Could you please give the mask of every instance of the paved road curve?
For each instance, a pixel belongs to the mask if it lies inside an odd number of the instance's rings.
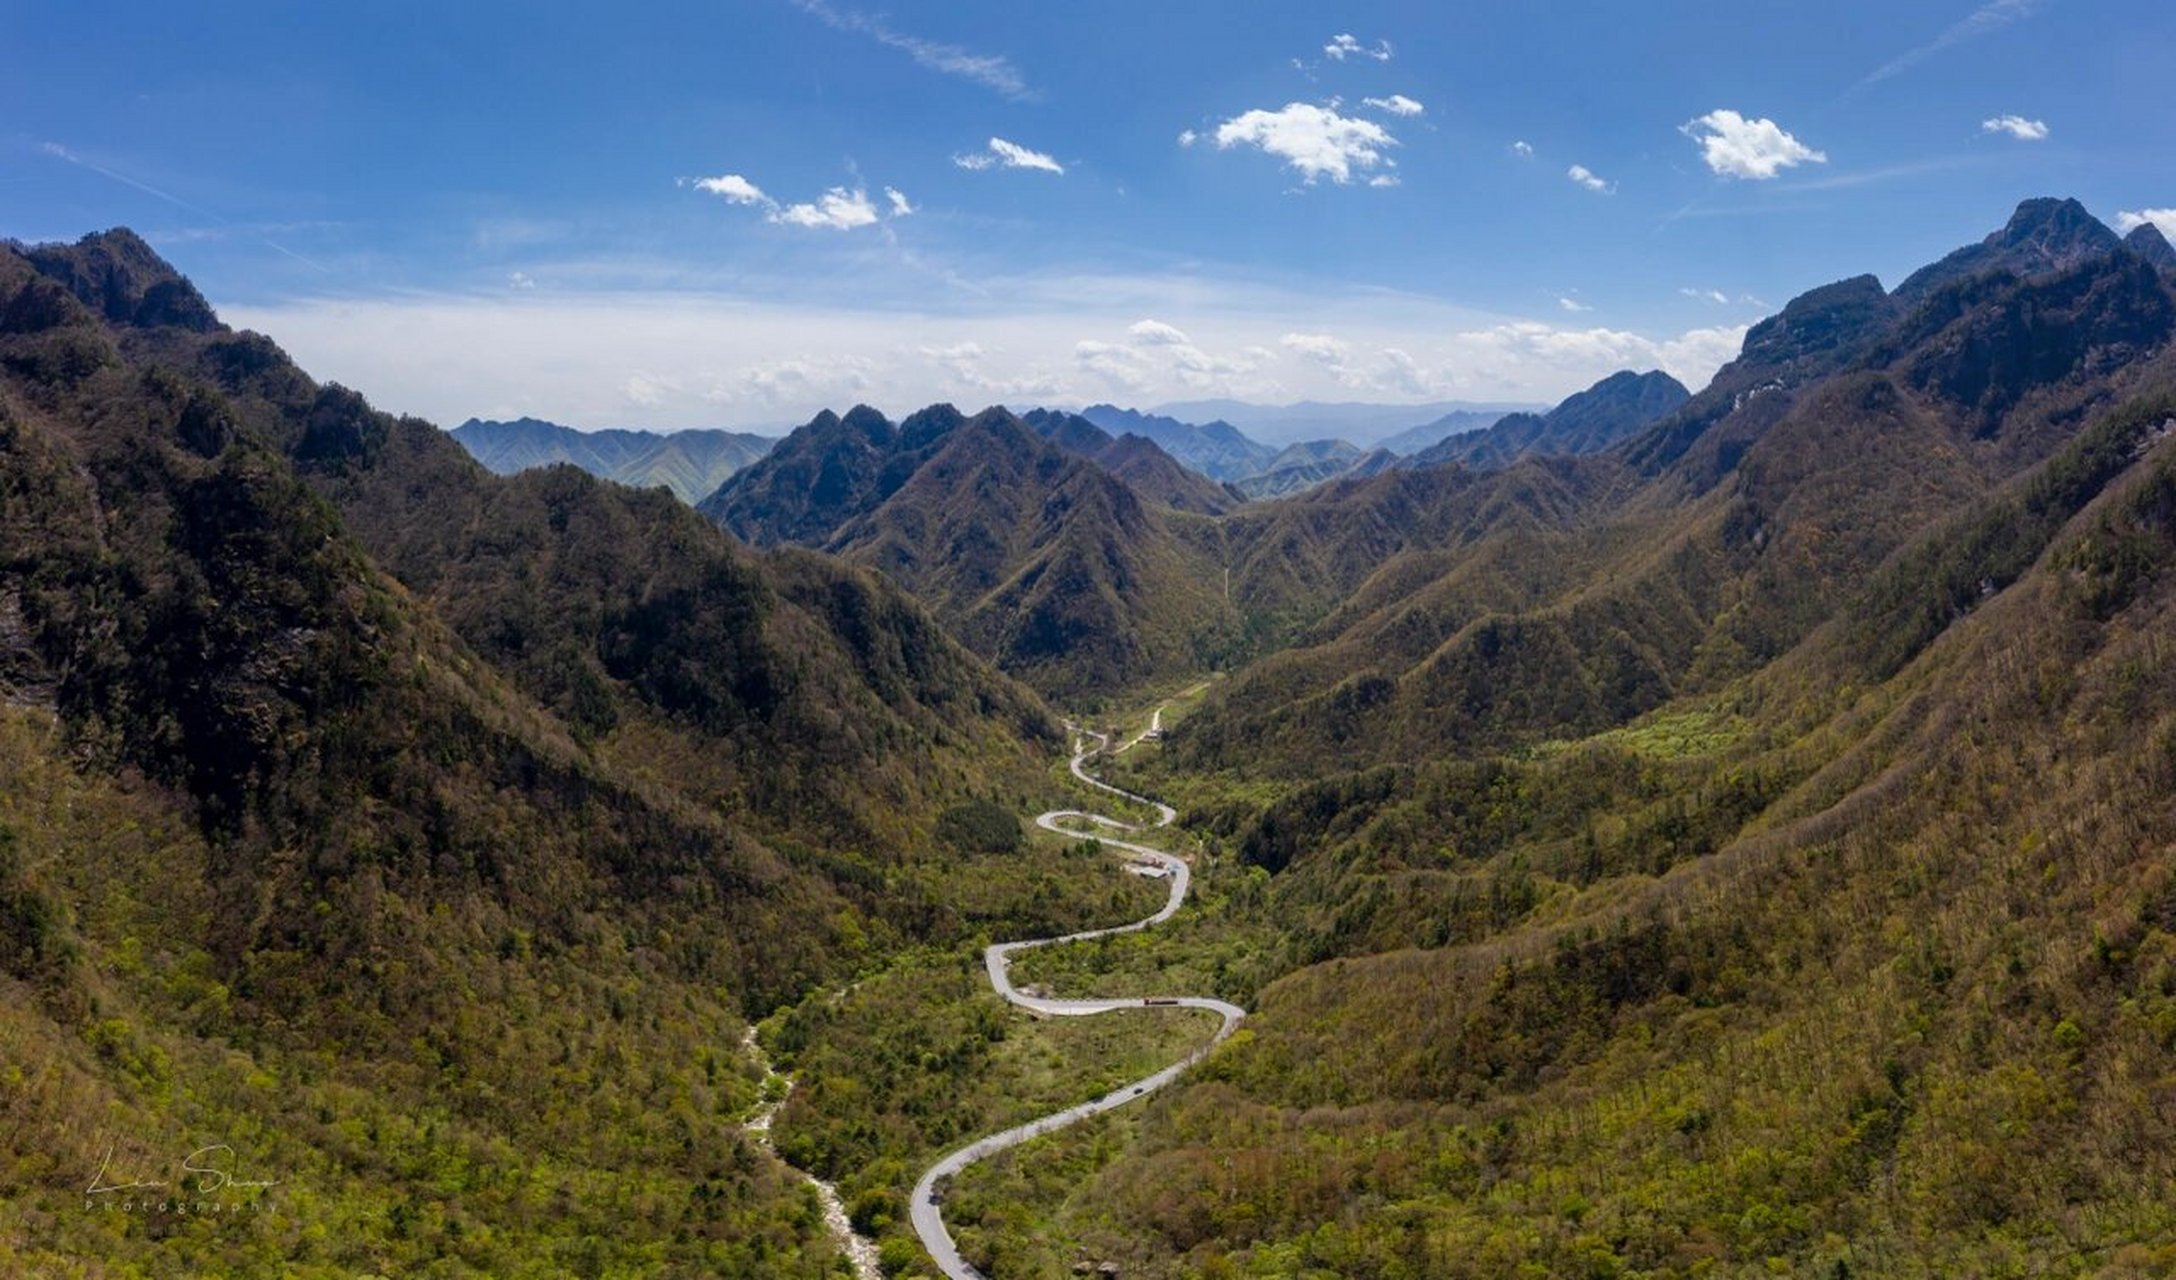
[[[1176,1064],[1101,1097],[978,1140],[943,1157],[924,1174],[912,1192],[911,1217],[919,1238],[944,1273],[955,1280],[988,1280],[959,1254],[935,1198],[939,1185],[978,1160],[1099,1113],[1112,1110],[1172,1082],[1232,1033],[1246,1012],[1233,1004],[1203,996],[1061,1000],[1024,995],[1013,986],[1008,973],[1012,956],[1029,949],[1143,930],[1170,918],[1181,908],[1190,884],[1190,868],[1184,861],[1153,847],[1120,839],[1105,832],[1134,832],[1142,828],[1104,816],[1077,810],[1055,810],[1039,815],[1035,822],[1048,831],[1093,840],[1164,869],[1171,884],[1167,903],[1155,913],[1134,923],[1049,938],[995,944],[985,950],[985,965],[994,989],[1010,1003],[1046,1015],[1083,1016],[1144,1006],[1208,1009],[1223,1019],[1211,1040]],[[1085,784],[1156,809],[1158,828],[1175,821],[1175,809],[1108,784],[1086,772],[1085,762],[1108,748],[1108,738],[1091,732],[1077,737],[1070,771]],[[1160,727],[1160,707],[1151,725]]]

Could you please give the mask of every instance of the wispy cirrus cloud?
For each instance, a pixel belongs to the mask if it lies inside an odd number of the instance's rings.
[[[96,174],[154,197],[186,212],[208,219],[223,228],[233,229],[237,226],[232,220],[111,167],[86,158],[60,143],[45,140],[38,149],[42,154]],[[322,274],[332,274],[330,268],[266,236],[256,234],[255,239],[266,247]]]
[[[1859,83],[1860,87],[1891,78],[1952,47],[1999,30],[2031,16],[2043,6],[2043,0],[1987,0],[1966,16],[1945,29],[1929,42],[1907,51],[1865,76]]]
[[[1031,96],[1023,74],[1006,56],[978,53],[959,46],[896,31],[881,17],[850,9],[837,8],[823,0],[790,0],[798,8],[836,30],[862,35],[907,54],[918,64],[930,70],[975,82],[1006,96],[1017,98]]]

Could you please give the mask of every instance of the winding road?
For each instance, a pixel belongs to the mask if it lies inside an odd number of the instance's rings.
[[[994,990],[1008,1002],[1038,1013],[1057,1016],[1086,1016],[1122,1009],[1182,1007],[1215,1011],[1223,1021],[1209,1041],[1177,1063],[1105,1095],[978,1140],[943,1157],[924,1174],[913,1189],[910,1212],[917,1235],[945,1275],[956,1280],[989,1280],[960,1255],[941,1215],[940,1185],[974,1162],[1102,1112],[1113,1110],[1172,1082],[1233,1032],[1246,1011],[1223,1000],[1193,996],[1064,1000],[1025,995],[1013,986],[1008,971],[1012,957],[1025,950],[1145,930],[1172,917],[1181,908],[1190,885],[1191,868],[1181,859],[1153,847],[1121,839],[1106,832],[1138,832],[1144,827],[1081,810],[1053,810],[1037,816],[1037,825],[1055,833],[1095,841],[1162,869],[1171,882],[1167,903],[1152,915],[1129,924],[1053,937],[995,944],[985,949],[985,966]],[[1086,785],[1155,809],[1157,829],[1171,824],[1177,816],[1172,807],[1103,782],[1086,771],[1085,762],[1109,748],[1108,737],[1067,724],[1077,733],[1070,772]],[[1150,724],[1160,730],[1160,706]]]

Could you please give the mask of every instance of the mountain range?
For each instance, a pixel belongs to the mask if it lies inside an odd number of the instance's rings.
[[[728,477],[765,455],[777,441],[772,437],[714,429],[690,429],[667,433],[622,429],[583,431],[531,418],[502,421],[471,418],[450,433],[481,464],[499,476],[564,463],[633,488],[665,487],[690,506],[714,492]]]
[[[1449,437],[1484,430],[1503,418],[1508,411],[1460,409],[1452,411],[1432,420],[1396,433],[1377,442],[1376,447],[1400,456],[1409,456],[1416,454]]]
[[[1246,1026],[1150,1103],[963,1174],[945,1193],[967,1255],[988,1272],[1053,1273],[1106,1257],[1132,1275],[2153,1274],[2176,1231],[2176,1111],[2167,1106],[2176,999],[2176,262],[2158,233],[2118,237],[2073,201],[2048,199],[1896,287],[1862,275],[1809,290],[1760,323],[1705,388],[1627,370],[1541,414],[1515,410],[1405,457],[1312,432],[1228,483],[1200,475],[1156,435],[1246,458],[1245,437],[1146,415],[924,411],[821,413],[690,507],[561,465],[496,476],[439,429],[307,376],[266,336],[229,329],[192,285],[128,231],[0,251],[0,958],[0,1112],[14,1132],[0,1270],[243,1273],[829,1274],[842,1262],[778,1150],[837,1180],[897,1274],[916,1271],[904,1196],[927,1159],[972,1137],[958,1099],[1048,1078],[1069,1057],[988,999],[975,948],[1130,914],[1100,860],[1022,838],[1006,814],[1065,804],[1059,716],[1197,685],[1113,776],[1178,808],[1199,891],[1167,931],[1021,955],[1018,979],[1073,990],[1208,990],[1251,1009]],[[236,1223],[83,1211],[83,1170],[197,1149],[217,1135],[302,1198]],[[739,1127],[765,1086],[735,1046],[770,1013],[764,1036],[801,1079],[765,1148]],[[1320,466],[1285,497],[1249,501],[1240,480]]]
[[[1276,456],[1277,450],[1252,439],[1226,421],[1212,418],[1198,424],[1158,414],[1148,414],[1103,403],[1083,409],[1079,416],[1114,435],[1132,434],[1152,441],[1183,464],[1217,481],[1228,482],[1258,473]]]
[[[1416,510],[1414,488],[1481,518],[1469,543],[1448,549],[1440,533],[1352,565],[1345,596],[1292,648],[1243,669],[1172,730],[1144,789],[1284,771],[1293,785],[1262,809],[1235,784],[1192,783],[1198,820],[1268,877],[1259,908],[1220,921],[1278,956],[1222,990],[1255,1003],[1249,1039],[1188,1080],[1147,1138],[1066,1200],[1064,1220],[1101,1223],[1084,1238],[1164,1275],[1163,1258],[1228,1259],[1239,1270],[1336,1251],[1329,1270],[1459,1277],[1504,1274],[1988,1274],[2012,1265],[2122,1269],[2168,1240],[2176,1121],[2149,1102],[2164,1088],[2176,919],[2168,910],[2176,826],[2176,673],[2163,638],[2176,611],[2176,275],[2062,201],[2028,201],[1988,243],[1893,295],[1867,276],[1810,291],[1749,333],[1739,357],[1675,412],[1597,456],[1526,460],[1496,472],[1405,470],[1275,505],[1279,517],[1335,503],[1347,523]],[[1396,1212],[1351,1215],[1355,1179]],[[2086,1201],[2106,1228],[2062,1230]]]
[[[940,814],[973,794],[1035,795],[1058,728],[1040,700],[963,649],[919,605],[871,573],[812,554],[753,554],[664,492],[625,489],[564,466],[496,478],[432,424],[376,413],[356,391],[312,381],[267,337],[226,328],[198,292],[131,232],[111,231],[70,244],[0,248],[0,768],[0,1058],[10,1123],[52,1163],[73,1202],[0,1245],[0,1271],[39,1275],[66,1258],[214,1273],[422,1268],[447,1239],[408,1227],[413,1185],[384,1173],[405,1149],[478,1162],[490,1175],[446,1172],[477,1270],[562,1269],[572,1257],[673,1249],[696,1270],[746,1274],[760,1239],[825,1251],[820,1224],[795,1225],[798,1190],[713,1121],[654,1129],[635,1116],[752,1102],[755,1084],[711,1057],[751,1019],[848,970],[866,947],[1044,925],[1055,882],[965,909],[938,893],[927,851]],[[177,1236],[136,1213],[82,1211],[83,1189],[103,1160],[157,1177],[214,1134],[342,1228],[312,1263],[271,1224]],[[680,1240],[608,1217],[632,1195],[663,1195],[676,1222],[723,1193],[712,1230]],[[0,1180],[11,1203],[43,1202],[58,1182],[12,1164]],[[525,1209],[530,1182],[557,1187],[548,1225]]]
[[[1534,403],[1445,401],[1410,404],[1305,401],[1272,406],[1239,400],[1219,399],[1170,403],[1156,407],[1152,413],[1191,422],[1223,421],[1276,448],[1315,439],[1345,439],[1364,449],[1387,445],[1389,439],[1409,430],[1462,414],[1482,415],[1545,410],[1548,406]]]
[[[1545,414],[1521,413],[1507,414],[1479,428],[1449,435],[1403,459],[1399,466],[1422,467],[1454,462],[1473,467],[1498,468],[1530,455],[1573,455],[1597,453],[1649,426],[1684,404],[1691,394],[1668,373],[1622,371],[1569,398]]]
[[[1180,468],[1149,439],[1131,434],[1114,441],[1083,417],[1036,413],[1033,426],[1000,407],[970,417],[940,405],[893,423],[866,405],[844,415],[822,414],[700,504],[701,512],[753,546],[800,544],[879,570],[929,603],[961,638],[1004,668],[1050,693],[1082,697],[1121,689],[1198,663],[1221,643],[1229,621],[1208,552],[1184,531],[1201,519],[1195,510],[1234,506],[1233,496]]]

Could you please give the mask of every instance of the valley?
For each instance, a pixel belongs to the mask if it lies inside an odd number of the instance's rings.
[[[124,230],[0,253],[0,1018],[0,1191],[24,1225],[0,1241],[0,1270],[337,1275],[361,1272],[960,1276],[1276,1276],[2157,1274],[2175,1237],[2176,669],[2176,272],[2157,238],[2117,235],[2072,200],[2027,200],[1993,233],[1889,290],[1864,275],[1807,291],[1758,324],[1703,388],[1628,369],[1540,414],[1509,410],[1401,456],[1292,444],[1280,469],[1239,431],[1111,410],[1197,456],[1059,409],[822,413],[699,498],[555,464],[494,474],[438,428],[306,375],[269,337],[231,328],[147,242]],[[164,1169],[207,1135],[271,1175],[245,1207],[106,1212],[82,1190],[100,1167]],[[1288,493],[1246,479],[1329,466]]]

